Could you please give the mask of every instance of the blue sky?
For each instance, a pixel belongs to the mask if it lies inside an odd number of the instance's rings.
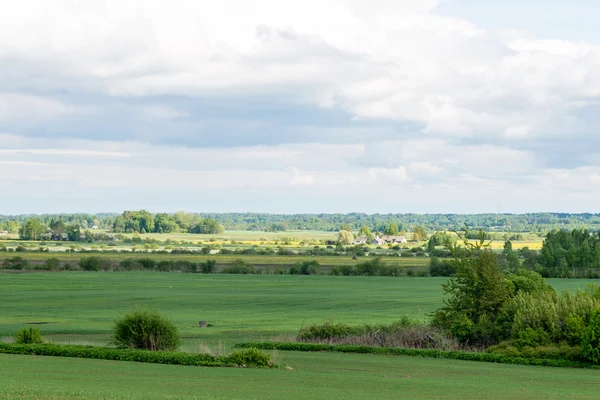
[[[600,6],[593,1],[355,0],[254,1],[124,0],[23,0],[7,6],[0,19],[0,213],[99,212],[143,208],[153,211],[238,212],[419,212],[598,212],[597,200],[600,196],[600,43]]]

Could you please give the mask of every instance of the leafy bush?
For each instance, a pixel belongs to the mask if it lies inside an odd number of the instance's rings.
[[[87,271],[99,271],[101,267],[102,263],[102,259],[99,257],[91,256],[93,257],[82,257],[79,262],[79,265],[82,270]]]
[[[180,345],[181,341],[177,328],[169,319],[157,310],[152,310],[142,307],[138,307],[133,310],[125,314],[119,319],[115,321],[114,332],[114,342],[118,347],[144,349],[153,351],[164,350],[175,350]]]
[[[211,274],[215,272],[216,270],[216,261],[214,260],[208,260],[200,264],[200,272],[204,274]]]
[[[260,270],[255,269],[251,264],[242,259],[237,259],[233,261],[232,265],[227,267],[222,270],[222,273],[229,274],[259,274]]]
[[[583,356],[588,360],[596,364],[600,364],[600,308],[594,311],[591,317],[589,325],[583,336],[582,340],[582,344]]]
[[[43,343],[43,338],[40,331],[36,328],[30,327],[24,327],[18,331],[15,335],[15,342],[18,344],[39,344]]]
[[[46,260],[44,264],[43,269],[53,271],[58,270],[60,266],[60,260],[56,258],[50,258]]]
[[[320,264],[315,260],[310,261],[304,261],[296,263],[293,267],[290,268],[289,273],[292,275],[318,275]]]
[[[362,332],[360,328],[352,327],[348,325],[341,323],[326,322],[321,325],[311,325],[305,328],[302,328],[298,336],[299,340],[304,340],[306,341],[314,339],[325,340],[329,340],[335,338],[339,338],[355,334],[359,334]]]
[[[430,275],[435,277],[440,276],[449,277],[454,276],[456,272],[456,268],[454,263],[450,260],[439,260],[439,258],[435,256],[430,257],[429,270]]]
[[[22,270],[26,269],[29,265],[28,261],[23,258],[19,256],[14,256],[16,257],[10,257],[4,260],[3,263],[3,268],[5,269],[18,270]]]
[[[203,366],[222,367],[236,365],[241,361],[246,366],[253,366],[262,367],[272,365],[269,357],[269,364],[265,366],[265,358],[260,356],[259,350],[252,352],[220,357],[207,354],[195,354],[176,352],[165,352],[161,351],[151,352],[133,349],[120,349],[99,347],[67,345],[45,344],[18,344],[0,343],[0,353],[9,354],[68,357],[150,363],[195,366]]]
[[[250,366],[248,365],[259,367],[272,367],[271,355],[268,354],[258,349],[254,348],[249,348],[247,349],[237,350],[228,356],[224,360],[226,364],[230,364],[238,366]]]

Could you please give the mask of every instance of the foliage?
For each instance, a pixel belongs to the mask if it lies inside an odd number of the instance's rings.
[[[589,325],[582,338],[582,352],[584,357],[588,360],[596,364],[600,364],[600,309],[596,309],[591,316]]]
[[[23,240],[39,240],[44,229],[42,224],[39,219],[31,218],[25,221],[21,226],[19,230],[19,238]]]
[[[449,351],[428,349],[416,349],[381,347],[358,345],[335,345],[311,343],[302,343],[292,342],[288,343],[268,342],[250,342],[246,343],[239,343],[234,347],[241,348],[256,348],[264,350],[298,351],[311,352],[334,352],[409,356],[442,359],[450,359],[483,362],[538,366],[582,368],[598,368],[590,363],[571,361],[564,359],[529,358],[521,357],[517,357],[494,353],[484,352],[470,352],[453,350]]]
[[[267,368],[272,366],[272,359],[270,355],[256,348],[248,348],[246,349],[236,350],[224,359],[226,364],[230,365],[243,366],[250,366]]]
[[[454,260],[440,260],[438,257],[432,256],[429,261],[429,274],[434,277],[439,276],[443,276],[450,277],[454,276],[456,272],[456,268]]]
[[[385,234],[391,236],[395,236],[399,234],[399,228],[397,223],[395,222],[390,222],[390,223],[386,229],[385,232]]]
[[[19,270],[23,270],[27,268],[29,264],[27,260],[22,257],[18,256],[13,256],[15,257],[10,257],[5,259],[2,264],[3,269]]]
[[[352,232],[347,230],[341,230],[338,234],[338,243],[339,243],[343,245],[349,245],[353,243],[354,241],[354,236]]]
[[[43,343],[43,338],[39,329],[31,327],[24,327],[19,330],[15,335],[15,343],[20,344],[39,344]]]
[[[120,347],[129,348],[144,349],[153,351],[166,350],[174,350],[180,345],[181,341],[177,328],[168,318],[157,310],[153,310],[143,307],[138,307],[133,310],[121,316],[115,323],[113,330],[115,344]]]
[[[315,259],[311,261],[302,261],[297,263],[292,267],[290,268],[289,273],[292,275],[318,275],[320,264]]]
[[[416,226],[413,231],[413,240],[420,241],[427,241],[428,239],[428,235],[424,227],[420,226]]]
[[[242,259],[235,259],[231,265],[223,269],[221,272],[225,274],[241,274],[245,275],[248,274],[260,274],[261,272],[246,261]]]
[[[561,231],[553,231],[548,233],[544,242],[539,258],[537,268],[544,277],[569,277],[586,276],[600,268],[600,233],[591,233],[586,230],[575,229],[571,232]]]
[[[228,356],[215,356],[208,354],[194,354],[179,352],[172,352],[158,351],[150,352],[143,350],[129,348],[125,349],[120,349],[101,347],[48,344],[18,344],[0,343],[0,353],[46,356],[80,358],[120,361],[193,366],[215,367],[236,366],[243,365],[247,367],[270,367],[272,364],[270,356],[255,349],[251,351],[237,351]]]

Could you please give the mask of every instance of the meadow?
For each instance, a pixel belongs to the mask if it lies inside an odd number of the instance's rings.
[[[528,399],[536,398],[553,399],[596,399],[600,385],[597,371],[536,367],[421,358],[322,353],[287,353],[278,355],[294,369],[267,370],[261,369],[188,367],[62,358],[0,355],[0,399],[210,399],[214,400],[227,399],[301,399],[328,400],[333,398],[354,399]]]
[[[113,320],[138,303],[165,311],[172,318],[184,337],[183,352],[228,352],[233,344],[243,341],[293,338],[303,325],[333,321],[354,324],[391,322],[405,315],[422,319],[442,304],[441,278],[344,277],[271,275],[211,275],[149,272],[31,272],[27,273],[0,273],[0,336],[8,336],[24,325],[35,324],[50,342],[101,345],[109,344]],[[599,385],[596,371],[504,365],[396,356],[380,356],[352,354],[278,352],[275,356],[277,361],[293,368],[269,370],[187,367],[45,357],[0,355],[0,398],[91,399],[193,398],[206,399],[248,399],[295,398],[327,399],[341,396],[345,398],[410,398],[433,399],[444,393],[444,398],[596,398]],[[558,290],[584,288],[589,282],[584,280],[548,280]],[[198,320],[206,320],[212,327],[198,328]]]

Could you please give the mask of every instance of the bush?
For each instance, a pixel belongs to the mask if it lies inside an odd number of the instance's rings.
[[[200,272],[204,274],[211,274],[215,272],[216,270],[216,261],[214,260],[208,260],[200,264]]]
[[[585,358],[595,364],[600,364],[600,309],[597,309],[592,315],[588,327],[583,336],[582,341],[582,353]]]
[[[144,349],[153,351],[166,350],[173,350],[177,349],[181,342],[177,327],[165,316],[157,310],[151,310],[141,307],[139,307],[125,314],[119,319],[115,321],[114,332],[114,343],[118,346],[124,348],[131,348]]]
[[[30,327],[24,327],[18,331],[15,335],[15,342],[18,344],[39,344],[43,343],[43,338],[40,331],[36,328]]]
[[[321,325],[311,325],[301,330],[297,339],[304,341],[313,340],[328,340],[362,333],[362,330],[350,326],[345,324],[339,323],[326,322]]]
[[[241,259],[238,259],[233,261],[232,265],[223,269],[221,273],[228,274],[257,274],[261,271],[256,270],[251,264]]]
[[[247,349],[237,350],[228,356],[224,360],[226,364],[230,364],[238,366],[250,366],[248,365],[259,367],[272,367],[271,355],[268,354],[258,349],[254,348],[249,348]]]
[[[289,273],[293,275],[318,275],[318,272],[320,265],[315,259],[311,261],[304,261],[296,263],[292,268],[291,266]]]
[[[50,258],[46,260],[43,267],[45,270],[49,270],[53,271],[58,270],[60,266],[60,262],[59,259],[55,258]]]
[[[14,256],[16,257],[10,257],[4,260],[3,264],[3,268],[5,269],[18,270],[23,270],[27,268],[29,264],[28,261],[19,256]]]
[[[429,268],[429,272],[431,276],[435,277],[439,276],[448,277],[453,277],[456,272],[456,268],[455,263],[451,260],[439,260],[439,258],[433,255],[430,259]]]
[[[87,271],[99,271],[101,266],[102,262],[101,258],[97,257],[82,257],[80,260],[79,265],[82,270]]]

